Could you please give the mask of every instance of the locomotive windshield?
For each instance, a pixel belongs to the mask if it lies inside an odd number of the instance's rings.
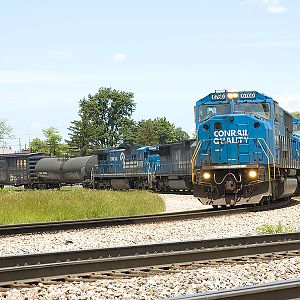
[[[230,114],[231,110],[230,108],[230,104],[218,104],[214,105],[200,105],[199,108],[199,121],[205,120],[206,119],[213,115],[223,115]]]
[[[255,115],[268,119],[270,118],[270,107],[268,103],[258,102],[249,102],[247,103],[236,103],[235,106],[235,113],[255,114]]]

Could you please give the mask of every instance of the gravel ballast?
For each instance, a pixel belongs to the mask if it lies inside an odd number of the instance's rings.
[[[300,257],[291,257],[276,260],[253,262],[241,264],[219,264],[207,266],[192,270],[181,270],[171,274],[161,274],[145,277],[136,277],[128,279],[106,279],[90,282],[58,283],[54,285],[44,285],[40,283],[37,287],[17,289],[14,288],[0,294],[0,299],[55,299],[60,300],[73,299],[158,299],[219,289],[231,288],[294,278],[300,278]],[[0,238],[0,255],[7,255],[96,248],[179,241],[250,235],[257,235],[257,227],[265,223],[272,224],[281,223],[292,227],[296,230],[300,231],[299,217],[300,213],[300,203],[296,202],[291,206],[270,211],[252,212],[242,214],[213,217],[195,220],[121,226],[106,228],[67,231],[63,232],[9,236]],[[207,208],[191,195],[164,195],[167,212]]]
[[[105,279],[92,282],[61,283],[54,285],[47,285],[39,284],[39,286],[31,288],[13,289],[3,293],[1,299],[59,299],[63,300],[68,299],[120,299],[159,299],[214,290],[225,289],[249,285],[261,284],[279,280],[285,280],[300,277],[300,257],[292,257],[278,260],[229,265],[225,264],[220,264],[213,266],[207,266],[199,269],[191,270],[182,270],[172,274],[159,274],[147,277],[136,277],[128,279]]]

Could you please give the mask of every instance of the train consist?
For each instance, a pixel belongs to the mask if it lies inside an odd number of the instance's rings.
[[[95,151],[95,155],[89,156],[66,159],[53,158],[42,154],[26,154],[0,155],[0,186],[9,185],[20,186],[24,185],[27,188],[59,188],[63,185],[81,184],[85,187],[100,189],[150,189],[163,191],[178,190],[192,190],[191,169],[190,161],[194,150],[193,144],[196,140],[188,140],[179,142],[161,145],[124,148],[120,149],[102,149]]]
[[[197,101],[195,108],[196,139],[167,144],[116,149],[99,149],[91,156],[63,159],[54,158],[41,154],[27,154],[0,155],[0,186],[9,185],[23,185],[28,188],[58,188],[63,185],[81,184],[86,187],[98,189],[149,189],[161,191],[194,190],[194,195],[205,205],[221,206],[241,204],[257,204],[268,203],[277,199],[289,198],[300,194],[300,121],[295,119],[271,98],[255,91],[237,92],[232,93],[226,91],[212,93]]]
[[[243,204],[249,204],[268,203],[277,199],[288,198],[299,194],[300,166],[300,150],[299,121],[294,119],[289,113],[284,110],[271,98],[255,91],[237,92],[232,93],[226,91],[212,93],[196,102],[195,112],[197,131],[197,144],[192,161],[194,194],[203,204],[216,206]]]

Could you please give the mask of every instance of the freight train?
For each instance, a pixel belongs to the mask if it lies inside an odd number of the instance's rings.
[[[63,185],[81,184],[86,187],[98,189],[150,189],[160,191],[192,190],[202,204],[217,207],[230,205],[245,204],[255,205],[269,203],[275,200],[300,195],[300,121],[295,119],[271,98],[255,91],[231,92],[223,91],[211,93],[197,102],[195,107],[196,139],[167,144],[125,148],[103,149],[98,150],[91,156],[63,159],[53,158],[43,154],[15,155],[0,155],[0,187],[7,185],[23,185],[28,188],[58,188]]]
[[[212,93],[196,102],[195,113],[197,133],[197,145],[192,160],[192,176],[194,195],[205,205],[221,206],[241,204],[249,204],[268,203],[277,199],[282,199],[299,195],[300,167],[300,138],[299,133],[300,121],[293,118],[290,114],[280,107],[276,101],[264,94],[253,91],[231,92],[224,91]]]

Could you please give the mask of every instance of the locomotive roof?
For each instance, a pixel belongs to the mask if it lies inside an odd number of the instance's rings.
[[[225,101],[236,100],[245,101],[266,100],[272,100],[274,99],[262,93],[260,93],[256,91],[243,91],[231,92],[226,90],[220,91],[215,90],[217,91],[214,92],[209,94],[203,98],[200,99],[196,102],[204,102]]]
[[[178,141],[170,143],[162,144],[158,146],[160,147],[169,146],[179,144],[190,142],[191,143],[193,143],[197,140],[193,139],[188,139],[186,140]]]

